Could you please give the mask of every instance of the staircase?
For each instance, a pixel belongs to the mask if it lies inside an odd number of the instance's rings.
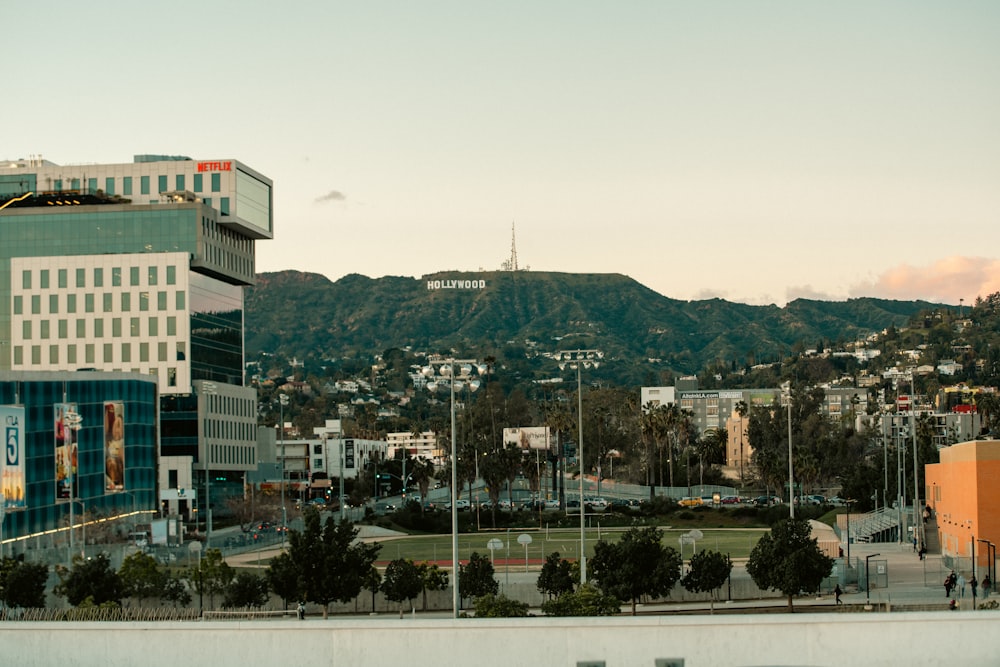
[[[893,509],[882,508],[860,515],[852,515],[849,530],[848,539],[856,543],[865,543],[890,541],[898,538],[899,524],[899,517],[897,511]]]
[[[924,543],[927,553],[936,554],[941,554],[941,547],[939,537],[939,533],[935,514],[923,524]]]

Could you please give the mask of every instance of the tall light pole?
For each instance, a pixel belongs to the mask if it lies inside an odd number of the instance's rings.
[[[598,367],[605,353],[598,350],[591,349],[589,350],[572,350],[559,352],[557,357],[561,360],[560,369],[565,369],[567,364],[577,370],[578,390],[578,432],[577,455],[579,467],[580,537],[580,570],[581,584],[587,583],[585,517],[584,486],[584,476],[585,472],[583,450],[584,441],[583,434],[582,403],[582,367]]]
[[[791,383],[789,381],[782,384],[782,392],[787,404],[788,430],[788,467],[789,489],[789,502],[790,520],[795,518],[794,502],[795,496],[794,487],[793,464],[792,427],[792,402]]]
[[[912,516],[915,546],[923,541],[919,534],[921,524],[918,513],[918,509],[920,494],[920,486],[918,482],[918,471],[917,430],[916,395],[915,388],[913,384],[913,374],[911,370],[910,374],[911,394],[911,418],[914,480],[913,485],[913,503]]]
[[[63,416],[64,423],[70,435],[69,452],[70,450],[70,464],[68,468],[69,484],[69,559],[68,565],[72,568],[72,560],[74,529],[74,486],[75,482],[72,461],[72,457],[73,447],[77,445],[79,431],[82,426],[82,417],[77,411],[74,403],[66,411]]]
[[[283,409],[288,403],[289,399],[287,394],[281,393],[279,396],[279,423],[281,446],[281,455],[282,459],[281,468],[281,482],[280,486],[281,498],[282,522],[282,549],[284,549],[285,537],[287,530],[287,519],[285,495],[285,443],[284,432]]]
[[[468,382],[470,391],[476,391],[480,385],[479,381],[470,379],[475,368],[481,375],[486,367],[473,360],[442,359],[430,361],[428,366],[424,367],[421,372],[428,379],[436,377],[434,365],[438,365],[437,374],[443,378],[447,378],[450,393],[451,441],[451,516],[452,540],[452,578],[453,616],[458,619],[460,598],[459,585],[458,528],[458,482],[457,469],[458,463],[456,429],[455,397],[456,385],[460,388],[464,382]],[[436,391],[439,387],[440,382],[432,380],[427,383],[427,390]],[[456,364],[460,365],[456,371]],[[403,482],[405,492],[405,478]]]

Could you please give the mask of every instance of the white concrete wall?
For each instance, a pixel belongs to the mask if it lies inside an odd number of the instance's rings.
[[[298,621],[294,619],[247,622],[84,623],[68,622],[0,622],[0,651],[5,663],[25,667],[53,665],[175,667],[179,665],[209,665],[217,667],[260,665],[447,667],[575,666],[581,661],[603,661],[607,667],[653,666],[656,658],[683,658],[685,667],[717,667],[759,665],[863,666],[902,665],[913,667],[960,664],[964,667],[997,666],[1000,656],[991,638],[1000,623],[1000,611],[921,613],[614,617],[610,618],[436,619],[388,617]]]

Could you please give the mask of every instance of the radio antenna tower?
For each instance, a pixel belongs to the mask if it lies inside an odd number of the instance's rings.
[[[515,226],[512,221],[512,231],[511,252],[510,259],[503,263],[503,269],[507,271],[519,271],[518,264],[516,247]]]

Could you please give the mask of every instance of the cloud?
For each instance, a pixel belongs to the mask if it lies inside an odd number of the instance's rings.
[[[796,299],[800,299],[823,301],[835,301],[842,300],[842,298],[816,289],[810,285],[803,285],[799,286],[791,286],[786,289],[786,297],[787,301],[792,301]]]
[[[323,203],[333,201],[346,201],[346,196],[342,193],[336,190],[332,190],[326,194],[316,198],[314,201],[316,203]]]
[[[979,296],[983,297],[1000,291],[1000,260],[982,257],[953,256],[939,260],[928,266],[915,266],[904,264],[889,269],[871,281],[855,284],[849,289],[852,297],[864,296],[903,300],[924,300],[957,305],[962,300],[970,304]]]

